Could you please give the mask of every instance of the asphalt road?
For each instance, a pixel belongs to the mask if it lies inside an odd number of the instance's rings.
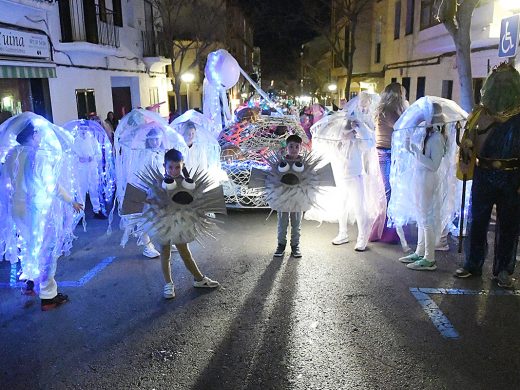
[[[87,234],[80,227],[72,255],[59,260],[57,278],[69,286],[59,289],[70,296],[71,302],[52,312],[40,312],[39,299],[22,296],[17,288],[8,288],[10,264],[0,261],[0,364],[0,389],[413,389],[520,389],[520,341],[517,336],[520,323],[520,295],[503,295],[489,278],[490,270],[488,263],[484,276],[473,280],[456,280],[451,274],[461,261],[452,240],[450,253],[438,253],[438,271],[419,272],[406,269],[397,259],[401,254],[399,247],[373,243],[365,253],[354,252],[354,242],[338,247],[329,244],[336,233],[336,226],[303,222],[302,259],[272,257],[276,244],[276,214],[266,222],[267,211],[231,212],[216,241],[208,241],[204,247],[194,243],[192,250],[203,273],[221,282],[222,287],[215,291],[201,291],[192,287],[192,280],[178,256],[174,255],[173,268],[177,297],[169,302],[162,298],[162,279],[159,261],[145,258],[133,241],[124,248],[119,247],[120,231],[105,236],[105,221],[89,220]],[[492,292],[469,296],[466,290],[484,290]],[[452,289],[448,290],[409,290],[415,288]],[[437,326],[420,304],[426,305]]]

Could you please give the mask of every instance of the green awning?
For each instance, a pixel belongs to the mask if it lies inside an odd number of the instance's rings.
[[[45,67],[23,66],[16,66],[0,65],[0,78],[56,78],[56,69],[53,67]]]

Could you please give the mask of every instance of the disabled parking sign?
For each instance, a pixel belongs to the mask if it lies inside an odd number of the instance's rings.
[[[507,18],[502,19],[501,24],[500,38],[499,45],[499,57],[503,58],[512,57],[516,56],[518,44],[518,33],[519,27],[520,15],[517,14]]]

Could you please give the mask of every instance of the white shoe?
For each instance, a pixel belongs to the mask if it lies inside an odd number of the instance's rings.
[[[164,285],[163,292],[163,297],[166,299],[171,299],[175,298],[175,293],[174,284],[172,283],[167,283]]]
[[[160,256],[160,252],[156,250],[154,246],[152,245],[147,245],[143,251],[143,255],[149,258],[156,258]]]
[[[341,245],[349,242],[348,236],[343,234],[339,234],[332,240],[332,244],[335,245]]]
[[[178,250],[176,246],[174,245],[176,244],[172,244],[171,247],[171,252],[178,252]]]
[[[354,250],[360,252],[366,251],[365,250],[367,245],[367,241],[363,239],[359,239],[358,237]]]
[[[197,288],[216,288],[220,286],[219,282],[211,279],[206,276],[204,276],[202,280],[198,281],[195,280],[193,283],[193,286]]]
[[[435,246],[435,250],[438,251],[449,251],[450,249],[449,245],[447,243],[445,244],[438,244]]]

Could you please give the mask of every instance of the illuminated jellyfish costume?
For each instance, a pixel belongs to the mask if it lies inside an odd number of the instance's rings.
[[[75,120],[64,124],[64,128],[70,131],[75,140],[72,149],[75,156],[74,166],[75,172],[79,186],[78,200],[85,205],[86,193],[88,192],[94,213],[97,218],[103,218],[108,214],[115,191],[116,187],[115,162],[113,148],[110,140],[105,130],[101,125],[94,121],[88,120]]]
[[[311,130],[313,135],[313,151],[332,164],[336,188],[329,188],[319,196],[318,207],[313,208],[305,215],[305,219],[339,223],[339,234],[331,241],[335,245],[340,245],[348,242],[347,227],[349,223],[357,222],[358,234],[355,250],[364,251],[371,235],[376,238],[381,237],[386,211],[386,201],[383,183],[379,168],[373,132],[363,120],[369,117],[368,113],[363,113],[356,99],[349,109],[325,117],[313,126]]]
[[[392,192],[388,208],[389,223],[397,227],[403,249],[409,249],[402,227],[414,221],[418,226],[418,246],[416,252],[402,258],[401,261],[410,263],[409,268],[435,270],[435,245],[445,228],[450,225],[457,215],[457,197],[461,190],[456,178],[456,123],[465,121],[467,113],[451,100],[427,95],[413,103],[401,116],[395,124],[392,139],[392,162],[390,174],[390,181]],[[416,268],[425,264],[430,266],[425,268]],[[423,258],[427,263],[418,263]]]
[[[204,171],[208,173],[210,179],[217,183],[222,176],[220,157],[221,149],[219,144],[214,134],[216,135],[215,124],[202,114],[194,110],[189,110],[174,120],[170,126],[182,136],[188,148],[187,153],[183,156],[186,169],[190,177],[197,171]]]
[[[23,274],[21,278],[33,281],[39,288],[40,299],[52,299],[57,296],[57,285],[54,278],[58,258],[63,254],[68,254],[74,238],[73,231],[83,213],[75,214],[72,205],[79,206],[72,197],[77,195],[77,186],[72,172],[73,162],[73,155],[71,151],[73,139],[69,132],[49,122],[42,117],[30,112],[25,112],[9,119],[0,126],[0,159],[3,163],[0,174],[0,241],[4,247],[4,258],[14,263],[20,258]]]
[[[169,126],[166,121],[157,114],[147,110],[135,109],[120,120],[115,136],[116,164],[117,189],[116,196],[119,214],[121,216],[121,208],[123,204],[123,200],[128,183],[139,184],[139,180],[136,174],[147,166],[163,172],[164,153],[168,150],[174,148],[186,154],[187,146],[182,137]],[[126,244],[135,226],[128,217],[121,217],[121,228],[125,230],[121,242],[122,246]],[[159,256],[147,236],[141,236],[138,243],[148,245],[145,249],[151,257]]]

